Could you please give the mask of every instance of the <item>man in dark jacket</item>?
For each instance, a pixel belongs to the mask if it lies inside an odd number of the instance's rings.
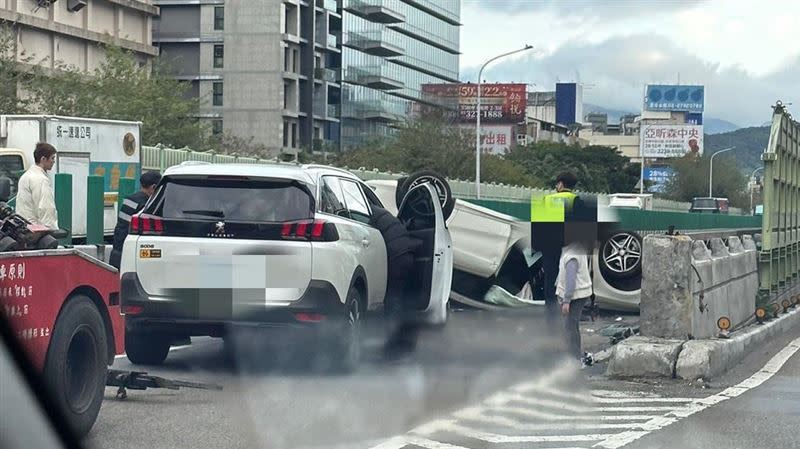
[[[130,195],[124,199],[118,215],[118,221],[114,233],[113,250],[112,248],[109,264],[119,269],[124,242],[128,234],[131,217],[142,210],[150,197],[155,193],[155,188],[161,179],[161,175],[156,172],[145,172],[140,177],[141,190]]]
[[[387,248],[387,289],[385,306],[392,330],[385,346],[385,355],[392,358],[408,353],[416,347],[417,329],[407,320],[410,310],[409,302],[404,293],[407,279],[413,268],[414,260],[414,252],[422,242],[411,236],[401,221],[386,210],[379,207],[373,206],[372,210],[371,225],[381,232]]]

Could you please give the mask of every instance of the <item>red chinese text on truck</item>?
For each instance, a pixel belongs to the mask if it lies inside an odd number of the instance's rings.
[[[107,381],[108,366],[112,364],[116,355],[124,352],[124,323],[119,308],[119,283],[117,270],[75,249],[53,249],[55,250],[13,251],[0,253],[0,305],[7,320],[35,368],[41,372],[53,398],[60,407],[76,433],[83,436],[90,430],[96,419],[102,402]]]

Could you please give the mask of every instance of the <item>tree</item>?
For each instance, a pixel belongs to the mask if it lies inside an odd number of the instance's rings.
[[[429,114],[419,119],[408,121],[400,126],[395,136],[389,139],[376,140],[361,148],[345,152],[337,156],[333,163],[338,166],[374,168],[396,172],[412,172],[425,169],[433,170],[451,179],[474,180],[475,168],[474,133],[466,132],[452,124],[444,115]],[[481,181],[530,186],[533,182],[523,168],[514,163],[496,155],[483,155],[481,159]]]
[[[678,201],[690,201],[695,197],[706,197],[708,193],[709,167],[710,156],[699,157],[688,155],[671,163],[674,173],[665,186],[665,192],[668,198]],[[741,171],[735,159],[731,155],[719,155],[714,161],[713,192],[714,197],[727,197],[732,206],[748,208],[750,199],[749,194],[746,190],[746,177]]]
[[[631,192],[638,181],[640,173],[639,164],[631,163],[628,158],[620,154],[613,148],[601,146],[590,146],[582,148],[578,145],[550,142],[540,142],[515,149],[506,159],[519,165],[528,173],[537,187],[552,188],[557,175],[564,171],[571,171],[579,178],[578,188],[582,191],[612,193]]]
[[[12,28],[8,26],[0,25],[0,111],[7,114],[16,114],[24,112],[29,105],[29,101],[18,94],[18,88],[25,80],[27,76],[24,66],[32,61],[32,56],[28,55],[22,54],[17,57],[17,51],[16,36]]]

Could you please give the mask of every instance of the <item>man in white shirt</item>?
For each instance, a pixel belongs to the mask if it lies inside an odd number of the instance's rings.
[[[16,212],[20,215],[33,223],[42,225],[52,229],[58,229],[58,221],[53,188],[47,172],[53,168],[56,158],[56,149],[48,143],[41,142],[36,145],[34,153],[35,164],[31,167],[20,177],[16,202]]]

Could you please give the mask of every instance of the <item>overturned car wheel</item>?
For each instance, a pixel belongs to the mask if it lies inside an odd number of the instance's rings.
[[[599,264],[604,276],[614,279],[624,279],[640,275],[642,263],[642,237],[637,233],[632,231],[622,230],[618,230],[604,239],[599,254]]]
[[[455,207],[455,198],[453,197],[451,189],[445,178],[433,171],[429,170],[423,170],[412,173],[407,177],[399,178],[395,194],[396,206],[399,208],[408,191],[415,186],[428,182],[432,184],[437,193],[445,220],[449,218]]]

